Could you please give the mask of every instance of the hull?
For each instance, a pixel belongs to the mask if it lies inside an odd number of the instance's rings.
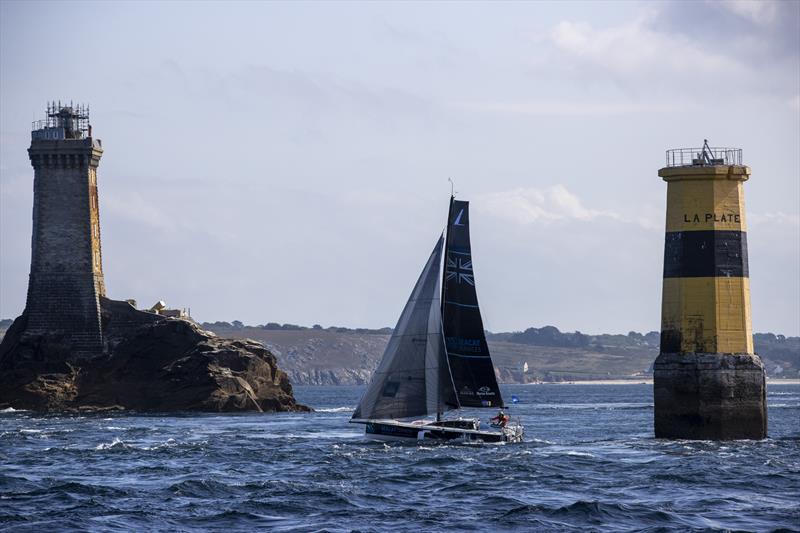
[[[471,424],[472,421],[447,421],[440,424],[420,422],[415,423],[390,420],[353,420],[354,423],[361,423],[365,425],[365,434],[371,439],[384,441],[457,443],[478,442],[489,443],[522,442],[523,430],[521,426],[510,426],[498,431],[487,431],[477,429],[477,424]]]

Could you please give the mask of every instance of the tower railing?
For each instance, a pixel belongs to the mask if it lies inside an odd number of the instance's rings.
[[[701,166],[727,165],[731,166],[735,165],[742,166],[742,149],[726,147],[709,147],[707,143],[703,147],[697,148],[682,148],[666,150],[666,167]]]
[[[82,139],[91,135],[91,127],[89,121],[89,105],[75,105],[71,102],[63,105],[59,102],[48,102],[45,119],[33,121],[31,125],[32,139]]]

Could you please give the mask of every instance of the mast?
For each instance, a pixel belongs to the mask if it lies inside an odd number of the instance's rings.
[[[446,261],[447,250],[449,249],[450,243],[450,222],[452,219],[452,212],[455,198],[454,183],[452,179],[448,177],[451,187],[451,194],[449,204],[445,234],[444,251],[444,261]],[[442,316],[444,316],[445,301],[444,297],[446,276],[446,268],[442,268],[441,295],[440,293]],[[449,367],[449,358],[448,360],[448,369]],[[452,378],[452,372],[451,374],[451,380]]]
[[[450,230],[454,200],[454,195],[451,188],[451,195],[449,205],[445,237],[445,251],[444,255],[446,261],[446,254],[450,244]],[[444,314],[445,302],[444,296],[446,276],[446,269],[442,268],[441,299],[441,306],[442,314]]]
[[[445,243],[443,257],[443,262],[446,262],[447,253],[450,243],[450,222],[452,218],[452,213],[454,202],[454,185],[451,179],[448,178],[451,184],[451,195],[449,205],[445,236]],[[442,338],[445,345],[445,359],[447,363],[447,369],[453,393],[453,397],[455,401],[455,408],[460,409],[461,405],[453,376],[449,356],[447,356],[446,343],[446,339],[444,333],[444,324],[442,319]],[[440,298],[441,304],[441,314],[444,318],[445,298],[445,290],[446,268],[442,267],[442,274]],[[441,413],[437,413],[437,421],[440,421]]]

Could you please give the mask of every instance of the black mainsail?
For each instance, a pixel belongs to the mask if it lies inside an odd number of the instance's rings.
[[[378,367],[373,375],[372,380],[353,415],[352,420],[377,419],[394,419],[437,414],[459,406],[454,405],[453,388],[447,361],[442,333],[440,289],[440,268],[444,238],[440,237],[427,262],[399,319]]]
[[[451,197],[444,262],[442,301],[442,319],[447,355],[458,402],[463,407],[502,407],[503,403],[486,340],[475,287],[469,229],[469,202],[456,200]]]

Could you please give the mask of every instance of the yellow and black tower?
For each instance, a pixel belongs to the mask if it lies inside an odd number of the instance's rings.
[[[761,360],[754,352],[750,311],[750,292],[743,184],[750,177],[750,168],[742,164],[741,149],[711,148],[706,141],[702,148],[668,150],[666,166],[657,173],[668,183],[662,302],[661,348],[654,369],[655,436],[660,438],[711,439],[760,439],[766,437],[767,427],[765,371]]]

